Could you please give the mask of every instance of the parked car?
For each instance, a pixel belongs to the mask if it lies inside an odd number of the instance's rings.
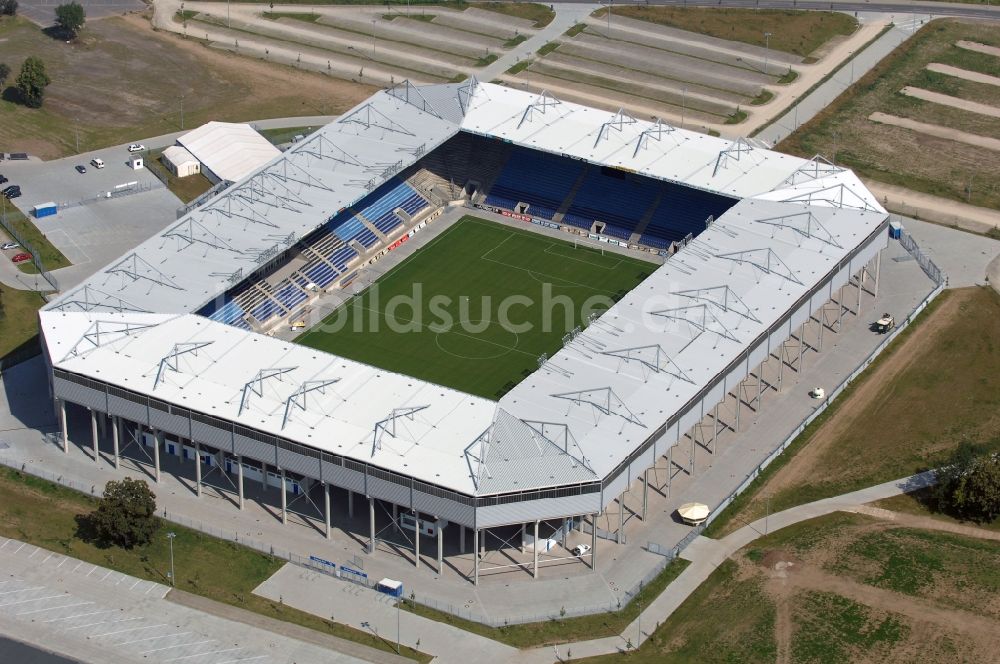
[[[0,245],[0,250],[5,250],[3,251],[10,250],[20,248],[20,244],[15,242],[8,242]]]
[[[7,178],[1,174],[0,175],[0,184],[3,184],[8,182],[9,181],[8,178]]]
[[[19,253],[15,255],[11,259],[13,263],[19,263],[31,260],[32,257],[31,254],[25,253]]]
[[[146,149],[144,145],[140,144],[130,144],[127,149],[131,153],[145,151]]]
[[[101,169],[105,167],[105,164],[102,159],[98,158],[94,158],[90,163],[97,169]]]
[[[81,174],[85,174],[87,171],[86,167],[83,165],[77,165],[75,168],[76,171]]]
[[[3,189],[2,194],[8,199],[13,199],[19,197],[21,194],[20,186],[14,185]]]

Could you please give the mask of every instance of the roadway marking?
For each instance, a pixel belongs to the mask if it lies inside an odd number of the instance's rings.
[[[175,648],[199,645],[215,642],[215,638],[203,641],[184,643],[143,651],[138,654],[145,655],[151,653]]]
[[[155,625],[144,626],[104,633],[90,635],[93,637],[99,637],[112,635],[134,631],[166,626],[163,624],[153,624]],[[142,619],[141,617],[136,619]]]
[[[112,609],[106,610],[80,614],[76,614],[69,616],[60,618],[56,618],[44,621],[44,623],[50,623],[57,622],[65,620],[70,620],[76,618],[89,616],[103,614],[101,613],[117,612],[119,609]]]
[[[37,609],[26,612],[22,612],[15,615],[19,616],[26,615],[47,611],[52,611],[60,609],[70,608],[92,604],[96,602],[90,601],[85,601],[83,602],[79,602],[75,604],[64,605],[60,606],[41,609]]]
[[[244,648],[238,647],[237,648],[233,648],[189,655],[179,657],[166,660],[163,660],[165,664],[168,662],[178,661],[191,658],[236,651]]]
[[[166,638],[171,638],[184,635],[191,634],[191,632],[182,632],[180,633],[147,637],[130,641],[125,642],[121,642],[116,645],[120,646],[129,645],[129,644]]]

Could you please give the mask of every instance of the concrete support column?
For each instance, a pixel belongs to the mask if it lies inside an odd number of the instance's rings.
[[[779,366],[778,387],[779,393],[782,388],[784,368],[785,362],[785,345],[784,340],[779,348]]]
[[[861,304],[862,306],[862,292],[863,288],[864,276],[866,271],[866,267],[862,267],[861,271],[858,277],[858,286],[857,297],[856,310],[858,318],[860,318],[862,313]]]
[[[415,555],[415,565],[418,569],[420,565],[420,540],[421,532],[419,512],[414,509],[413,513],[415,521],[414,549]]]
[[[820,316],[819,345],[819,350],[822,351],[823,347],[824,332],[825,324],[825,312],[826,310],[825,307],[820,310]]]
[[[473,534],[474,564],[474,585],[478,585],[479,579],[479,532],[478,528],[473,528],[474,536]]]
[[[283,468],[280,471],[280,475],[281,509],[281,519],[283,524],[287,524],[287,495],[286,474]]]
[[[440,519],[436,518],[435,520],[437,533],[437,566],[439,575],[443,573],[443,559],[444,537],[444,527]]]
[[[479,552],[481,557],[485,557],[486,546],[486,542],[488,531],[488,529],[483,529],[482,535],[479,539]]]
[[[268,485],[268,481],[267,474],[268,466],[266,463],[262,463],[261,471],[262,473],[261,482],[263,490],[266,492]]]
[[[97,415],[96,411],[90,410],[91,420],[91,427],[93,451],[95,464],[99,463],[100,459],[99,452],[99,441]]]
[[[648,473],[649,469],[647,468],[643,473],[643,492],[642,515],[642,520],[645,522],[647,516],[648,502],[648,487],[649,483],[648,478]]]
[[[689,459],[689,474],[693,475],[695,465],[696,443],[694,435],[692,430],[691,441]]]
[[[466,539],[465,535],[466,527],[463,525],[459,525],[459,542],[460,554],[466,554]]]
[[[196,486],[196,493],[197,497],[201,497],[202,493],[202,462],[200,446],[200,442],[193,440],[195,449],[195,464]]]
[[[369,551],[370,554],[374,553],[375,549],[375,514],[374,497],[368,497],[369,509],[369,528],[370,532]]]
[[[741,389],[742,391],[742,380],[737,386],[735,394],[736,400],[736,405],[735,426],[737,433],[740,429],[740,416],[742,408]]]
[[[539,542],[539,522],[537,519],[534,523],[534,531],[533,563],[532,574],[533,578],[538,579],[538,570],[539,554],[538,550]]]
[[[236,457],[237,464],[238,484],[238,489],[239,509],[244,510],[244,476],[242,460],[242,455]]]
[[[107,422],[108,418],[113,417],[108,414],[104,414],[98,419],[99,429],[100,435],[103,437],[107,436],[107,430],[108,426]]]
[[[618,499],[619,505],[619,524],[616,536],[616,540],[618,544],[622,544],[623,537],[624,515],[625,510],[624,491]]]
[[[672,481],[673,469],[673,465],[672,456],[673,444],[668,449],[668,462],[667,493],[667,497],[671,496],[670,495],[670,489]]]
[[[68,453],[68,427],[66,409],[66,404],[63,399],[58,400],[61,439],[64,453]]]
[[[844,286],[842,285],[839,291],[838,296],[838,304],[839,310],[837,326],[837,331],[840,332],[842,328],[843,312],[844,314],[843,296]]]
[[[596,571],[596,559],[597,537],[597,531],[596,520],[599,514],[595,513],[591,515],[592,530],[591,555],[591,567],[592,571]]]
[[[804,322],[800,328],[798,337],[799,344],[799,348],[797,369],[797,373],[801,374],[802,366],[802,360],[805,342],[804,343],[805,324]]]
[[[717,440],[719,433],[719,404],[717,403],[714,409],[713,420],[714,429],[712,443],[713,455],[717,449]]]
[[[878,294],[880,275],[880,269],[882,250],[880,250],[876,256],[875,279],[874,297],[877,301]]]
[[[120,455],[119,451],[120,447],[119,432],[119,418],[116,416],[112,416],[112,436],[114,459],[114,466],[116,470],[120,469]]]
[[[160,431],[153,429],[153,438],[155,481],[159,485],[161,477],[160,466]],[[141,425],[140,427],[140,437],[142,436]]]
[[[351,520],[354,516],[354,502],[353,498],[354,492],[348,489],[348,515]]]
[[[331,522],[330,499],[330,486],[325,482],[322,483],[324,498],[324,514],[325,536],[327,540],[331,539]]]
[[[393,502],[392,508],[393,530],[395,532],[399,532],[398,506]]]

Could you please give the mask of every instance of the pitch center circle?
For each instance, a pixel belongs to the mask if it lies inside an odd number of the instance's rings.
[[[516,349],[519,343],[519,335],[495,321],[490,321],[487,329],[480,332],[472,332],[462,328],[462,324],[458,323],[448,330],[435,333],[436,344],[441,351],[460,359],[477,360],[497,359],[510,353]],[[478,328],[484,321],[467,321],[467,325]],[[487,334],[491,337],[487,340],[481,336]]]

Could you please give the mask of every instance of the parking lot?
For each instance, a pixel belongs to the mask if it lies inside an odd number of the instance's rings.
[[[0,632],[85,662],[183,662],[187,664],[232,664],[236,662],[299,662],[355,663],[363,660],[289,638],[276,633],[185,607],[166,599],[170,587],[117,572],[15,540],[0,538],[0,567],[6,572],[0,579]],[[379,661],[381,653],[374,652],[373,660]]]
[[[139,0],[79,0],[85,11],[88,20],[114,15],[119,15],[129,11],[137,11],[144,8],[144,4]],[[42,26],[48,26],[54,24],[54,16],[55,8],[64,0],[20,0],[17,13]]]
[[[30,216],[33,206],[54,201],[60,208],[56,215],[35,220],[37,226],[50,242],[60,250],[73,265],[57,271],[61,288],[69,288],[148,238],[176,219],[176,210],[183,205],[148,169],[133,170],[128,164],[129,153],[121,146],[58,160],[45,162],[36,159],[0,162],[0,172],[22,188],[22,196],[12,201],[25,215]],[[96,157],[102,159],[106,167],[97,170],[90,162]],[[87,171],[81,174],[74,169],[83,165]]]

